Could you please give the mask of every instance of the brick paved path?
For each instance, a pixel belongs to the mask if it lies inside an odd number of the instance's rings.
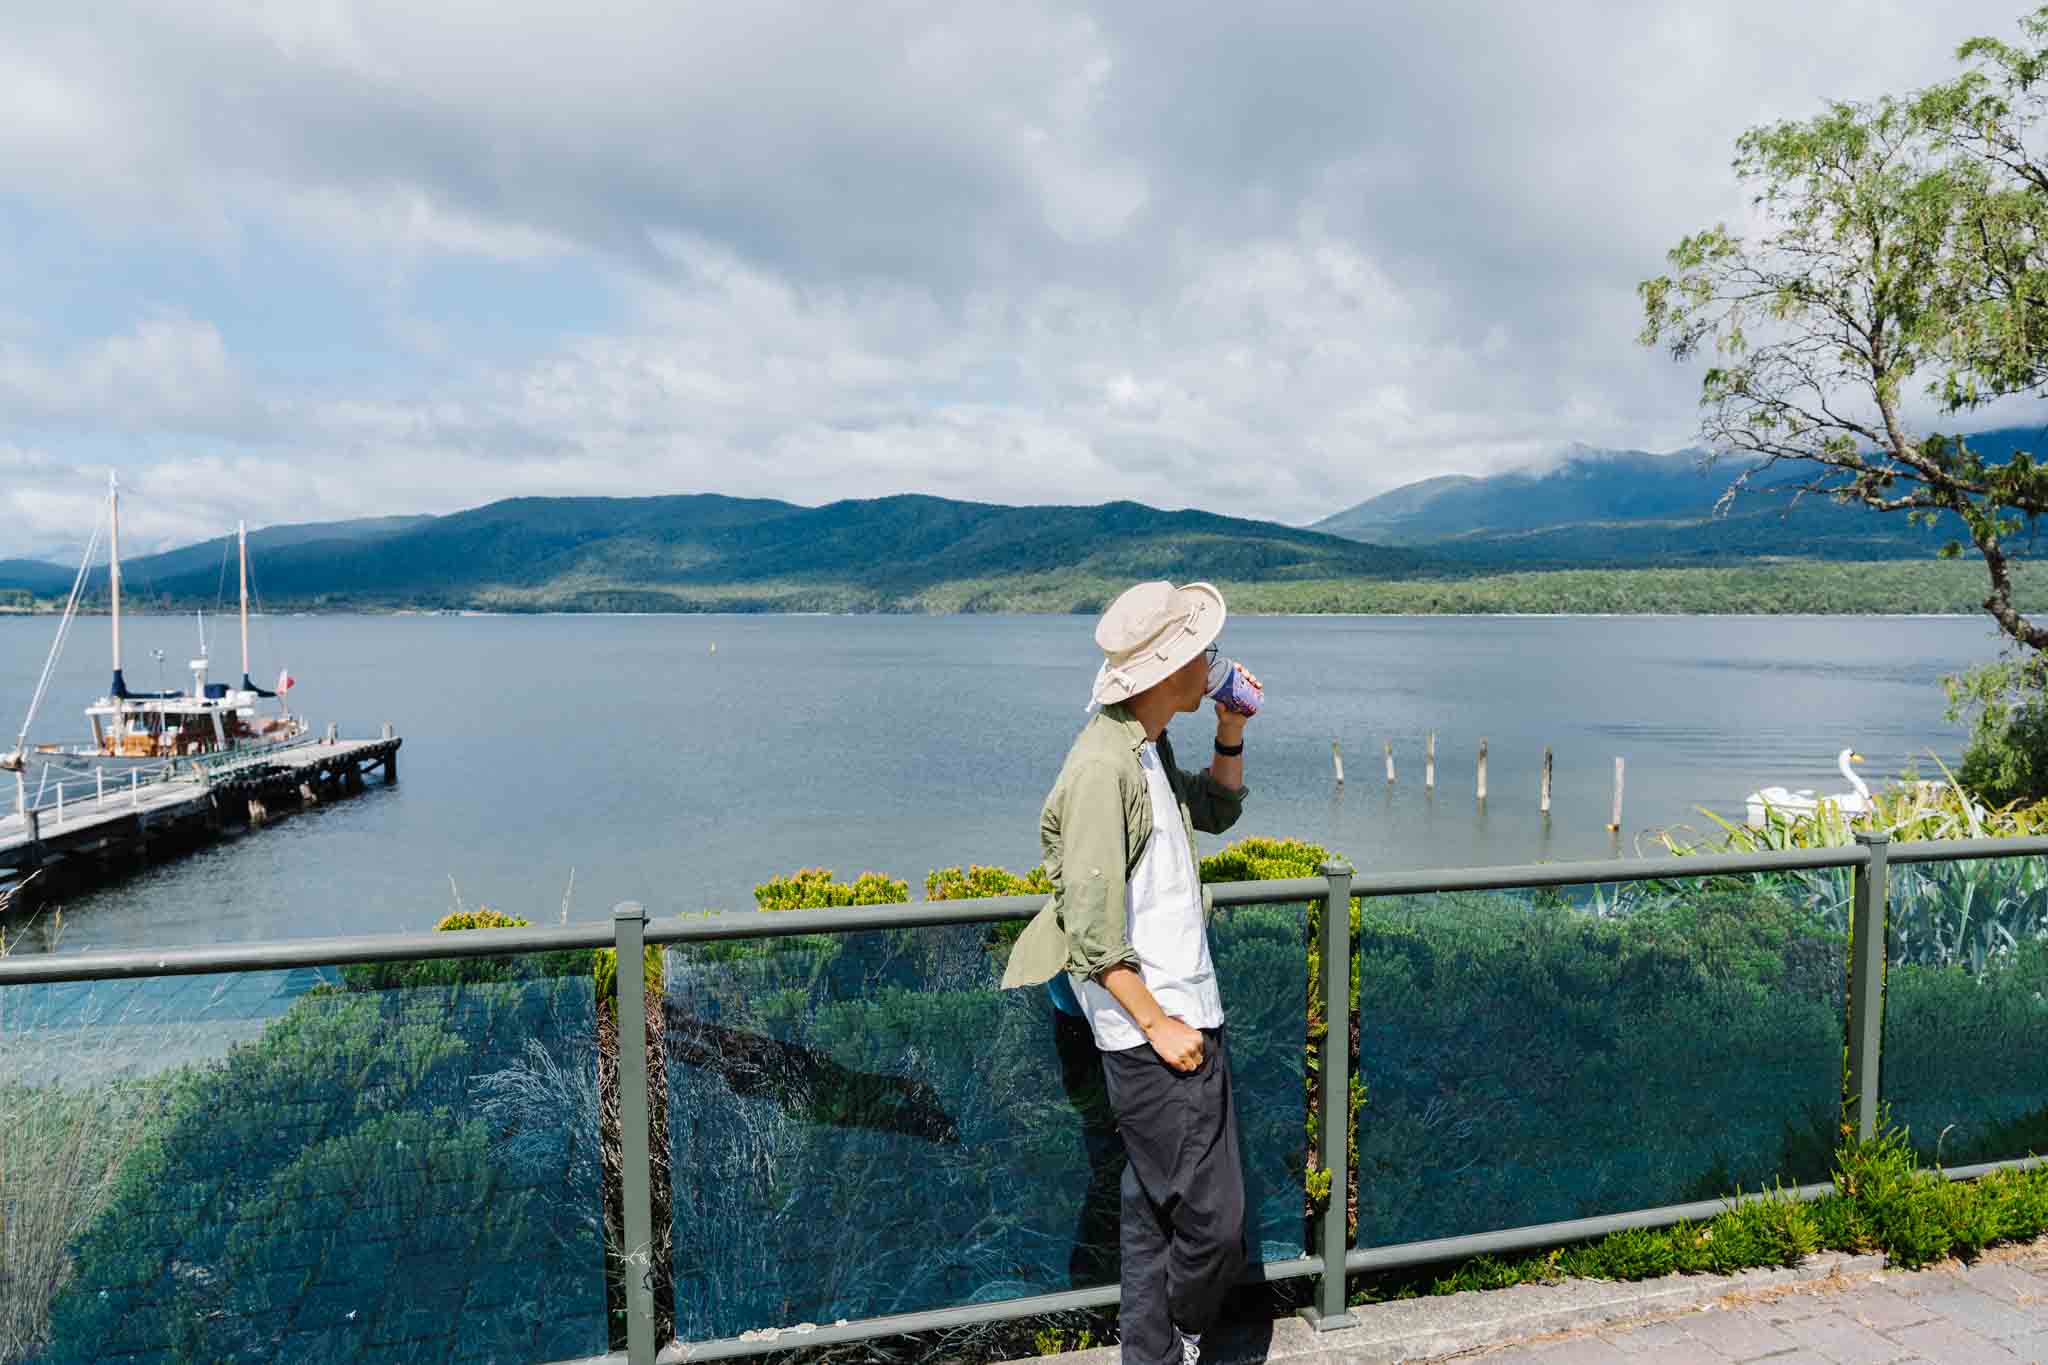
[[[1971,1266],[1949,1265],[1916,1272],[1887,1271],[1853,1280],[1824,1281],[1729,1299],[1707,1309],[1461,1356],[1495,1365],[1720,1365],[1765,1360],[1772,1365],[1894,1365],[1920,1361],[1931,1365],[2048,1364],[2048,1242],[1990,1253]]]

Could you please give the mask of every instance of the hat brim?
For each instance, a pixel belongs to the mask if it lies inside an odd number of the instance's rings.
[[[1117,670],[1105,659],[1099,668],[1091,691],[1091,703],[1098,706],[1125,702],[1165,680],[1208,648],[1219,637],[1228,613],[1221,593],[1211,584],[1197,580],[1175,590],[1174,612],[1197,607],[1201,610],[1196,631],[1175,633],[1164,646]]]

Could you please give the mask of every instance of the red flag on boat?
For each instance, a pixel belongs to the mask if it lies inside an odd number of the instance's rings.
[[[276,689],[279,694],[287,692],[295,685],[295,681],[286,670],[281,669]]]

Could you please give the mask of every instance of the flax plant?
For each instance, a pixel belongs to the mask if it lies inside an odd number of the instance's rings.
[[[1976,858],[1945,863],[1900,863],[1890,867],[1887,918],[1890,960],[1893,964],[1965,968],[1974,976],[2027,942],[2048,940],[2048,858],[2017,856]],[[1688,842],[1669,830],[1658,836],[1673,855],[1848,847],[1859,831],[1884,831],[1896,842],[2034,836],[2048,831],[2048,802],[1992,807],[1964,792],[1944,766],[1945,782],[1917,782],[1892,791],[1873,792],[1868,813],[1849,817],[1834,801],[1823,801],[1813,813],[1794,816],[1770,809],[1760,829],[1702,811],[1722,832],[1718,842]],[[1802,902],[1831,930],[1846,933],[1854,883],[1852,868],[1830,868],[1757,875],[1747,880],[1768,884]]]

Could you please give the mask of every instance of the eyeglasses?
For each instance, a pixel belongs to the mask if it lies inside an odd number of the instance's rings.
[[[1207,664],[1211,667],[1215,665],[1220,657],[1220,643],[1212,643],[1204,649],[1204,657]]]

